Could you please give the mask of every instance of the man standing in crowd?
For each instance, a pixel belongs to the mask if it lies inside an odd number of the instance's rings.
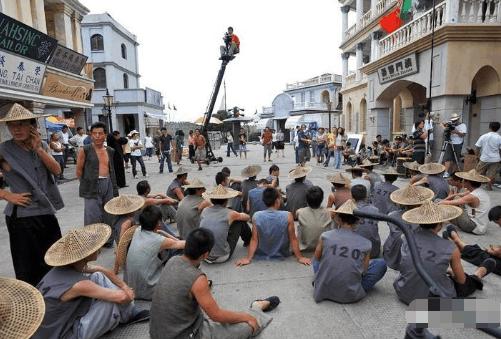
[[[268,127],[266,127],[263,132],[261,136],[264,154],[264,160],[262,161],[266,162],[266,156],[268,153],[268,161],[272,162],[271,158],[272,148],[273,143],[272,142],[273,137],[272,133]]]
[[[8,201],[4,211],[6,218],[6,223],[9,234],[10,246],[14,269],[17,279],[22,280],[35,286],[51,268],[44,263],[44,255],[48,248],[61,237],[61,233],[58,221],[54,214],[64,206],[64,204],[53,175],[58,176],[61,172],[60,164],[48,153],[47,144],[42,141],[39,133],[36,128],[38,116],[18,104],[7,105],[0,122],[5,122],[12,138],[0,143],[0,166],[5,180],[10,187],[10,191],[0,189],[0,199]]]
[[[124,164],[123,149],[123,145],[127,144],[128,142],[127,138],[121,137],[119,131],[113,131],[113,134],[108,134],[107,139],[107,146],[113,148],[115,152],[114,151],[114,156],[113,161],[117,185],[120,188],[127,187],[126,182]]]
[[[444,177],[447,178],[451,175],[449,173],[452,162],[455,162],[455,158],[453,153],[453,149],[457,157],[457,160],[460,161],[462,148],[464,141],[464,137],[467,133],[467,128],[466,124],[462,123],[458,114],[454,113],[451,116],[450,121],[453,127],[450,138],[451,144],[447,147],[446,152],[444,158],[445,163],[444,164],[446,168],[445,170]],[[460,164],[456,164],[457,167]]]
[[[80,148],[83,147],[85,139],[88,137],[85,133],[84,129],[81,127],[77,127],[76,132],[77,132],[70,140],[69,138],[69,143],[75,147],[77,147],[77,155]]]
[[[201,162],[205,161],[205,150],[206,140],[204,136],[201,133],[200,129],[197,128],[195,131],[194,141],[195,143],[195,159],[197,162],[198,166],[198,170],[202,170]]]
[[[131,161],[133,177],[135,179],[137,179],[137,173],[136,164],[139,163],[140,165],[143,177],[147,177],[146,168],[142,156],[142,150],[144,149],[144,145],[142,143],[139,138],[139,132],[134,130],[130,133],[132,137],[129,141],[129,145],[131,150]]]
[[[61,131],[61,140],[64,147],[64,167],[66,168],[67,161],[69,153],[69,140],[70,138],[68,126],[64,125]]]
[[[160,156],[161,156],[160,160],[160,164],[159,173],[163,173],[164,166],[164,162],[166,161],[168,166],[169,173],[173,173],[171,158],[171,150],[173,138],[172,137],[165,127],[161,127],[161,134],[159,138],[159,144]]]
[[[80,181],[79,190],[79,196],[84,198],[84,224],[105,223],[110,224],[109,217],[104,210],[104,205],[115,196],[118,196],[118,187],[117,187],[113,161],[115,151],[110,147],[103,145],[106,138],[106,127],[104,123],[100,122],[96,122],[90,127],[92,141],[91,145],[84,146],[78,155],[76,175]]]
[[[477,157],[480,152],[480,159],[476,169],[480,174],[485,175],[491,180],[487,185],[489,190],[492,190],[492,185],[496,175],[499,171],[501,158],[500,156],[501,142],[501,136],[497,133],[501,126],[500,122],[490,122],[489,125],[490,132],[482,135],[475,144]]]
[[[311,142],[310,138],[308,136],[305,131],[306,127],[307,126],[303,124],[298,131],[296,141],[298,156],[298,161],[301,166],[305,166],[304,165],[307,159],[307,155],[309,151],[309,146]]]

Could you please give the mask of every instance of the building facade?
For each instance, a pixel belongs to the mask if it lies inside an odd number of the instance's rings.
[[[86,65],[87,59],[82,53],[80,26],[83,16],[90,11],[77,0],[0,0],[0,106],[16,101],[37,114],[51,114],[74,121],[75,125],[85,126],[86,110],[91,107],[90,98],[93,88],[92,74],[88,74]],[[9,137],[7,130],[2,125],[0,135],[2,140]],[[46,133],[45,128],[40,128],[41,132]]]
[[[140,88],[140,75],[138,69],[138,44],[136,36],[130,32],[108,14],[109,13],[86,15],[82,22],[82,39],[83,49],[93,64],[93,75],[95,82],[95,89],[92,96],[92,102],[94,106],[92,110],[92,121],[101,121],[108,123],[107,111],[104,107],[103,97],[107,90],[114,98],[114,105],[111,110],[111,120],[113,129],[126,134],[130,131],[136,129],[143,136],[160,127],[165,119],[163,99],[161,92],[148,88]]]
[[[501,57],[501,2],[488,0],[437,0],[433,9],[430,1],[413,1],[412,12],[401,27],[387,35],[381,28],[379,20],[394,10],[400,3],[396,0],[340,0],[342,16],[342,41],[343,89],[343,112],[341,122],[349,132],[365,134],[366,142],[373,140],[378,133],[388,140],[399,134],[410,134],[412,125],[428,106],[433,113],[435,123],[447,121],[452,113],[458,113],[469,128],[465,140],[465,145],[473,145],[481,134],[487,132],[489,121],[499,121],[501,114]],[[443,139],[443,130],[440,124],[435,124],[435,147],[440,149]],[[354,57],[355,71],[349,71],[350,60]],[[433,157],[439,157],[436,149]],[[349,26],[350,18],[353,24]]]
[[[287,84],[285,90],[274,98],[271,107],[264,107],[257,125],[258,130],[264,129],[264,127],[279,129],[283,131],[287,130],[292,131],[298,125],[303,123],[309,125],[327,128],[339,126],[340,100],[340,95],[342,76],[328,73],[303,81]]]

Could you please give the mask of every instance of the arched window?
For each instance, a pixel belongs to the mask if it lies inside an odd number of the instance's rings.
[[[129,88],[129,81],[128,76],[125,72],[123,75],[123,88],[125,89]]]
[[[123,59],[127,59],[127,49],[125,45],[126,44],[121,44],[121,54]]]
[[[100,51],[104,50],[104,45],[103,36],[99,34],[96,34],[91,37],[91,50],[94,51]]]
[[[97,88],[106,88],[106,73],[105,69],[101,68],[97,68],[93,71],[93,75],[95,82],[94,87]]]

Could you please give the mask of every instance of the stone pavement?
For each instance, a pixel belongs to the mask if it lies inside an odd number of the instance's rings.
[[[312,297],[313,289],[311,283],[313,276],[311,268],[298,264],[293,257],[281,262],[267,262],[253,261],[251,265],[236,269],[234,264],[235,260],[245,255],[247,250],[239,243],[231,262],[211,266],[203,264],[202,268],[214,282],[213,291],[215,297],[221,306],[233,310],[245,310],[254,299],[278,294],[283,303],[273,312],[274,320],[260,337],[264,339],[295,338],[403,338],[405,326],[405,305],[397,300],[392,285],[397,273],[389,268],[385,277],[367,297],[358,303],[345,305],[326,301],[319,304],[315,303]],[[223,163],[210,165],[200,172],[196,170],[196,165],[192,165],[183,160],[183,164],[191,168],[189,178],[197,177],[209,185],[214,185],[214,175],[224,166],[228,166],[232,171],[232,176],[239,176],[241,169],[250,164],[259,164],[264,168],[260,176],[264,176],[271,164],[262,162],[262,148],[256,145],[250,147],[247,161],[233,157],[227,159],[222,149],[215,154],[224,158]],[[78,197],[78,181],[70,181],[59,186],[67,206],[57,214],[63,233],[75,226],[81,226],[83,222],[83,200]],[[5,219],[0,217],[0,276],[14,276],[9,249],[8,233],[5,226]],[[158,175],[158,162],[152,159],[146,161],[152,191],[164,192],[174,175],[166,173]],[[501,229],[492,223],[484,236],[461,234],[467,243],[478,243],[483,247],[492,244],[501,244]],[[110,334],[106,338],[149,338],[147,324],[138,324],[133,326],[118,328]],[[481,298],[501,299],[501,280],[499,276],[491,275],[485,279],[484,290],[476,293],[476,297]],[[444,338],[488,338],[484,333],[473,329],[433,329],[434,334],[439,334]],[[288,184],[287,173],[294,165],[294,154],[291,147],[287,145],[285,158],[277,158],[273,154],[273,160],[281,169],[280,183],[283,188]],[[324,189],[324,193],[330,191],[330,184],[325,178],[332,170],[313,164],[313,170],[309,176],[310,181]],[[104,249],[98,262],[112,268],[114,250]],[[132,179],[132,174],[127,173],[127,182],[130,186],[121,190],[122,193],[135,193],[135,185],[138,180]],[[492,203],[501,204],[501,190],[497,190],[491,193]],[[388,228],[385,223],[380,223],[380,233],[383,241],[388,233]],[[463,261],[466,272],[473,272],[475,267]],[[70,178],[75,166],[70,165],[65,175]],[[405,183],[405,179],[399,179],[396,184],[400,186]],[[142,306],[149,307],[147,302],[137,302]],[[6,202],[0,200],[2,210]]]

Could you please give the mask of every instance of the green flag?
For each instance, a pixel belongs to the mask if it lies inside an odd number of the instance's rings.
[[[412,0],[401,0],[400,18],[404,20],[411,11],[412,4]]]

